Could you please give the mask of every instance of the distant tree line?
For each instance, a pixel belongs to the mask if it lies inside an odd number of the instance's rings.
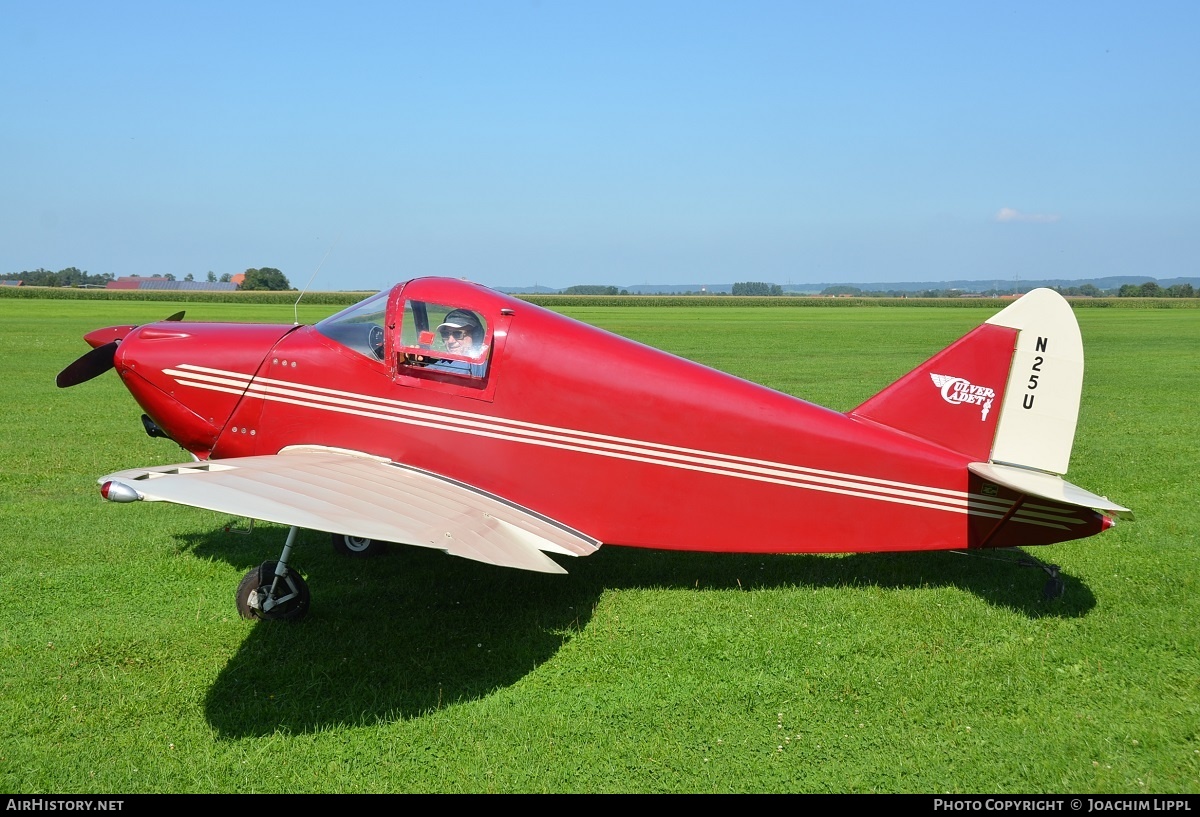
[[[1186,283],[1164,287],[1153,280],[1140,284],[1126,284],[1115,290],[1103,290],[1090,283],[1070,287],[1057,286],[1052,288],[1065,296],[1090,297],[1153,298],[1197,298],[1196,288]],[[850,285],[837,285],[825,288],[819,295],[827,297],[916,298],[996,297],[1013,295],[1013,290],[996,288],[970,292],[961,289],[891,290],[866,290]],[[69,267],[55,272],[41,268],[18,272],[0,273],[0,280],[21,281],[24,285],[51,287],[103,287],[116,278],[112,273],[92,275],[75,267]],[[246,268],[240,290],[281,291],[294,289],[284,274],[277,268]],[[780,285],[761,282],[739,282],[732,285],[732,296],[799,296],[803,294],[792,291],[785,292]],[[630,294],[628,290],[609,285],[576,285],[564,289],[561,294],[616,296]],[[205,281],[211,282],[230,282],[233,276],[228,273],[219,275],[208,270]],[[700,291],[659,292],[674,295],[725,295],[725,292]],[[177,281],[175,274],[167,273],[159,277]],[[190,272],[182,280],[191,282],[197,279]]]
[[[1172,285],[1166,288],[1161,287],[1157,282],[1146,282],[1140,285],[1127,284],[1120,287],[1117,293],[1117,297],[1189,298],[1196,297],[1195,290],[1191,284]]]
[[[110,272],[99,275],[91,275],[74,267],[70,267],[54,272],[41,268],[35,270],[0,274],[0,280],[18,280],[29,286],[65,287],[81,287],[86,286],[103,287],[115,278]]]
[[[563,290],[563,294],[574,295],[605,295],[612,296],[629,294],[627,290],[618,290],[616,286],[596,285],[574,285]]]
[[[732,289],[732,295],[737,296],[781,296],[785,293],[780,285],[761,282],[738,282],[733,284]]]
[[[21,281],[23,285],[53,287],[103,287],[117,278],[111,273],[92,275],[75,267],[69,267],[55,272],[41,268],[34,270],[0,274],[0,280]],[[241,290],[288,290],[292,288],[286,276],[277,268],[247,268]],[[228,273],[218,276],[210,270],[205,278],[209,282],[230,282],[233,276]],[[158,277],[174,281],[177,277],[170,272]],[[194,276],[189,273],[184,277],[184,281],[195,281]],[[135,274],[128,277],[135,278],[142,277]]]
[[[1167,298],[1172,297],[1189,298],[1196,297],[1195,288],[1190,284],[1173,285],[1165,288],[1153,281],[1140,284],[1126,284],[1117,289],[1103,290],[1092,284],[1065,287],[1059,286],[1050,287],[1066,297],[1128,297]],[[844,285],[826,287],[820,294],[827,297],[845,296],[856,297],[886,298],[890,297],[921,298],[997,297],[1014,295],[1013,289],[990,289],[968,292],[961,289],[931,289],[912,291],[889,290],[885,291],[872,291]]]

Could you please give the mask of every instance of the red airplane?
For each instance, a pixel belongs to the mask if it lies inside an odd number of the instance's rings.
[[[473,283],[420,277],[386,290],[313,325],[182,323],[182,313],[156,324],[104,328],[84,336],[93,349],[59,374],[58,386],[71,386],[114,368],[141,407],[147,433],[171,439],[192,455],[190,462],[120,471],[100,478],[102,496],[111,501],[168,501],[290,526],[282,555],[249,572],[235,594],[240,615],[268,619],[298,618],[309,608],[309,589],[289,561],[297,527],[331,532],[340,552],[367,556],[396,541],[502,566],[562,574],[558,557],[588,555],[604,544],[662,549],[751,553],[812,553],[982,549],[1051,544],[1101,533],[1129,510],[1063,480],[1073,444],[1084,366],[1080,332],[1069,304],[1052,290],[1035,289],[852,411],[835,412],[618,336]],[[1048,592],[1062,592],[1056,566],[1033,562],[1049,572]]]

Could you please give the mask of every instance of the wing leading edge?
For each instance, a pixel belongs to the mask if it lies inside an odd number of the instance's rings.
[[[449,554],[486,563],[546,573],[567,572],[542,551],[574,556],[596,552],[601,542],[548,518],[475,487],[433,473],[366,454],[318,446],[292,446],[276,454],[124,470],[100,478],[99,483],[112,483],[105,496],[127,500],[165,501],[292,526],[439,549]]]

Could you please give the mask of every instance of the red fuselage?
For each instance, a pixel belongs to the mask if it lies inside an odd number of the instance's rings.
[[[1098,533],[1109,521],[1090,509],[1039,501],[1040,511],[1005,519],[1018,494],[973,477],[966,466],[981,457],[972,439],[957,447],[895,430],[861,415],[838,413],[608,333],[483,287],[446,279],[415,279],[379,296],[377,323],[347,319],[310,326],[161,323],[133,329],[120,343],[114,364],[132,394],[159,428],[201,460],[275,453],[288,445],[313,444],[366,452],[431,471],[488,491],[610,544],[669,549],[748,552],[854,552],[1048,544]],[[484,326],[482,375],[438,371],[423,355],[436,352],[438,327],[432,304],[471,310]],[[1012,345],[1005,331],[991,327],[985,343]]]

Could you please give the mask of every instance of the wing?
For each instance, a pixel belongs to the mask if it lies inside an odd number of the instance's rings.
[[[453,555],[497,565],[550,573],[567,572],[542,551],[574,556],[587,555],[598,549],[600,542],[551,519],[478,488],[433,473],[366,454],[318,446],[292,446],[277,454],[125,470],[100,478],[106,498],[122,501],[167,501],[292,526],[439,549]]]

